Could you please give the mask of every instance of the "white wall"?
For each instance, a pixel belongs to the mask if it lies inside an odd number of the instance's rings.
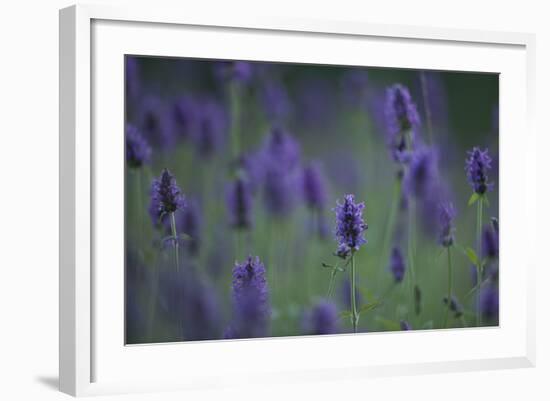
[[[16,1],[2,3],[0,30],[2,57],[0,64],[0,170],[1,177],[0,216],[0,391],[2,399],[50,400],[66,398],[54,390],[57,378],[57,364],[58,156],[58,31],[57,10],[72,3],[59,0],[30,0]],[[550,64],[550,34],[544,2],[528,1],[515,2],[467,0],[449,2],[422,0],[335,1],[325,7],[318,1],[256,1],[255,7],[265,14],[389,23],[530,32],[537,33],[537,103],[540,138],[538,203],[540,216],[538,235],[525,233],[539,239],[540,249],[547,247],[544,228],[548,226],[548,158],[544,149],[548,149],[548,100]],[[548,309],[550,305],[547,286],[550,281],[549,266],[542,253],[538,273],[538,334],[538,367],[533,369],[377,379],[357,383],[343,382],[295,386],[282,389],[256,389],[248,393],[233,391],[203,393],[206,399],[274,399],[282,397],[319,399],[344,398],[358,399],[356,388],[361,387],[361,399],[413,399],[417,398],[447,400],[494,398],[505,399],[548,399],[550,392],[546,383],[550,375],[550,365]],[[210,1],[158,1],[154,4],[178,4],[182,7],[202,7],[217,13],[247,12],[252,7],[243,1],[216,2]],[[130,396],[132,400],[172,399],[200,399],[200,395],[165,394]],[[116,4],[135,3],[139,1],[103,1],[96,2]]]

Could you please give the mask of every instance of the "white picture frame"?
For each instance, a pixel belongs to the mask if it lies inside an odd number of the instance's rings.
[[[531,113],[534,109],[534,35],[529,34],[373,24],[343,21],[298,20],[250,15],[241,17],[197,14],[189,10],[167,10],[152,8],[114,8],[106,6],[79,5],[60,10],[60,387],[61,391],[77,396],[123,392],[202,388],[238,385],[235,376],[244,373],[254,376],[258,382],[283,382],[348,377],[359,379],[371,376],[535,366],[534,274],[536,259],[527,235],[523,238],[513,231],[535,232],[536,208],[520,188],[531,188],[530,199],[534,199],[535,144]],[[389,67],[432,68],[498,72],[507,78],[501,87],[501,123],[501,231],[502,264],[514,264],[516,270],[503,268],[501,292],[503,317],[499,328],[416,332],[404,337],[401,333],[313,338],[272,339],[133,347],[124,347],[122,333],[118,333],[117,314],[106,315],[104,306],[93,297],[99,286],[109,302],[118,300],[116,291],[124,292],[118,276],[108,277],[93,270],[107,258],[118,259],[123,250],[97,251],[98,241],[109,241],[117,246],[120,239],[105,231],[97,240],[98,230],[104,230],[104,222],[120,220],[122,207],[104,212],[98,195],[118,186],[117,176],[107,183],[104,170],[119,168],[123,134],[113,143],[93,136],[98,128],[120,127],[122,116],[103,119],[105,106],[95,103],[107,87],[116,92],[123,70],[103,82],[102,70],[110,66],[111,55],[119,59],[120,52],[167,55],[181,55],[191,51],[201,51],[222,58],[265,59],[266,55],[252,45],[215,47],[220,35],[227,35],[227,39],[238,40],[237,36],[262,35],[263,40],[274,43],[263,51],[275,52],[282,47],[282,37],[293,38],[293,43],[312,43],[311,49],[288,46],[285,54],[277,59],[304,57],[311,62],[343,62],[359,65],[365,61],[346,52],[351,46],[371,46],[378,59],[372,63]],[[170,41],[159,40],[168,35],[185,35],[186,27],[192,28],[202,42],[201,50],[183,49]],[[404,52],[417,49],[427,55],[436,50],[439,54],[439,61],[402,60]],[[341,349],[364,349],[370,358],[357,357],[352,363],[340,357]],[[332,54],[316,56],[314,42],[326,41],[327,49],[335,39],[339,41]],[[400,46],[401,54],[385,54],[375,49],[381,40],[385,45]],[[138,44],[129,42],[128,36],[139,37],[142,30],[149,30]],[[460,65],[449,55],[464,52],[466,58]],[[182,366],[179,374],[169,374],[178,360]],[[123,91],[120,85],[118,95],[113,98],[116,111]],[[391,346],[394,353],[378,354],[374,351]],[[424,359],[414,350],[430,346]],[[443,352],[437,348],[453,343],[456,349]],[[298,359],[289,361],[284,354],[293,354]],[[252,370],[249,362],[262,358]],[[519,183],[515,189],[507,184],[512,181]],[[510,165],[513,150],[515,166]],[[155,373],[146,367],[155,366]]]

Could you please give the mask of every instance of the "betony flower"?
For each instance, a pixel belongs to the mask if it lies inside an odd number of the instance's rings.
[[[253,74],[253,70],[252,63],[247,62],[243,61],[221,61],[215,64],[215,73],[219,79],[238,82],[245,83],[251,79]]]
[[[192,138],[197,135],[197,133],[199,122],[199,109],[197,103],[197,101],[190,96],[182,96],[174,102],[172,112],[174,121],[173,128],[176,136],[181,139],[187,139]]]
[[[404,278],[406,267],[405,262],[400,249],[398,247],[394,247],[391,254],[390,261],[390,270],[393,276],[396,283],[402,282]]]
[[[260,261],[258,257],[249,256],[243,263],[236,263],[233,269],[232,291],[234,306],[234,320],[232,327],[235,336],[240,338],[266,336],[270,312],[268,287],[265,275],[266,271],[264,266]]]
[[[285,119],[290,112],[290,101],[285,87],[280,83],[272,79],[268,79],[264,84],[261,89],[260,97],[266,114],[269,120],[273,122],[279,122]]]
[[[349,194],[345,195],[343,203],[338,202],[334,209],[337,221],[335,234],[338,242],[338,253],[342,253],[346,251],[353,252],[358,250],[362,245],[367,243],[364,233],[369,226],[364,222],[362,214],[365,206],[363,202],[355,204],[354,195]]]
[[[420,125],[420,118],[416,106],[413,102],[408,88],[400,84],[395,84],[386,90],[386,114],[388,129],[393,135],[404,131],[408,131]]]
[[[185,200],[181,190],[178,186],[174,177],[167,169],[164,169],[159,178],[154,179],[151,186],[151,200],[149,210],[154,224],[157,225],[162,217],[167,214],[175,212],[184,208],[185,206]]]
[[[230,184],[227,191],[226,199],[226,203],[229,216],[229,222],[232,227],[238,229],[249,229],[252,225],[252,194],[248,182],[240,176],[235,181]]]
[[[470,151],[468,153],[468,157],[466,160],[466,164],[465,168],[468,180],[473,190],[478,194],[482,195],[493,189],[493,184],[489,182],[488,172],[491,168],[491,164],[492,160],[487,149],[483,152],[479,147],[475,147]]]
[[[324,208],[327,201],[327,194],[324,180],[318,163],[313,162],[303,168],[303,193],[306,204],[310,209],[317,210],[321,210]]]
[[[200,157],[204,159],[208,159],[214,155],[221,147],[225,141],[227,126],[227,120],[225,111],[219,103],[210,99],[199,101],[198,107],[195,133],[192,137],[195,146]]]
[[[408,194],[414,196],[419,199],[422,199],[431,194],[433,188],[436,182],[437,174],[437,158],[434,150],[427,147],[423,147],[413,152],[409,168],[405,176],[404,186]]]
[[[482,254],[484,258],[490,259],[494,259],[498,258],[499,250],[499,242],[498,233],[491,227],[485,226],[482,235]]]
[[[493,285],[489,285],[482,290],[480,299],[480,303],[479,307],[483,316],[487,320],[492,320],[498,317],[499,313],[499,293],[498,288]]]
[[[268,137],[261,154],[261,159],[263,163],[264,193],[264,202],[269,212],[277,216],[286,216],[292,211],[299,193],[299,175],[300,149],[299,145],[291,135],[279,128],[274,127]]]
[[[453,223],[453,221],[456,216],[456,211],[451,203],[441,203],[439,206],[439,220],[440,226],[439,239],[439,243],[444,247],[449,247],[453,245],[454,241],[454,233],[455,229]]]
[[[320,300],[305,316],[304,327],[306,334],[314,335],[333,334],[339,332],[340,328],[338,311],[336,307],[333,303],[324,300]]]
[[[133,167],[137,168],[150,162],[151,154],[151,149],[148,143],[133,125],[128,125],[126,128],[126,161],[129,167]]]

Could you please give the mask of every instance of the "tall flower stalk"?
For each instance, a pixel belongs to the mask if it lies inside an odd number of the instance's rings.
[[[476,285],[477,301],[477,325],[482,326],[481,299],[481,284],[483,275],[482,248],[483,207],[486,202],[488,205],[488,198],[487,193],[492,190],[493,184],[489,182],[488,172],[491,168],[491,164],[492,160],[486,148],[485,152],[478,147],[475,147],[466,154],[468,155],[465,168],[468,181],[473,190],[469,203],[470,205],[477,203],[476,245],[477,251],[476,263],[477,281]]]
[[[446,248],[448,273],[447,300],[452,300],[453,283],[452,262],[451,248],[454,242],[454,229],[453,221],[456,215],[456,214],[453,204],[440,204],[439,217],[440,227],[439,242],[442,247]],[[444,328],[448,328],[448,319],[450,304],[445,309]]]
[[[178,186],[174,177],[167,169],[164,169],[159,177],[153,180],[151,187],[151,202],[149,210],[155,218],[156,222],[160,222],[165,216],[169,216],[172,234],[170,239],[174,246],[174,259],[176,270],[179,270],[179,240],[176,226],[175,215],[175,211],[182,210],[185,206],[185,200],[181,190]]]
[[[356,292],[356,270],[355,255],[362,245],[367,243],[364,233],[369,226],[364,222],[362,214],[365,206],[363,202],[356,203],[353,195],[349,194],[344,197],[344,203],[338,202],[334,210],[336,215],[336,238],[338,242],[338,249],[336,254],[344,259],[349,258],[351,265],[350,275],[351,311],[351,321],[354,333],[356,333],[359,320],[359,312],[357,307]]]

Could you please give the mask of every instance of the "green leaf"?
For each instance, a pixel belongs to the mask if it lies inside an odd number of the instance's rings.
[[[352,312],[350,311],[342,311],[342,313],[341,311],[339,315],[340,317],[341,318],[350,318],[352,316]]]
[[[193,238],[189,235],[183,232],[180,232],[178,235],[178,237],[182,240],[193,240]]]
[[[480,195],[476,192],[474,192],[470,198],[468,202],[468,206],[470,206],[477,202],[480,198]]]
[[[477,266],[479,265],[479,261],[476,253],[472,248],[468,247],[465,250],[466,255],[471,262]]]
[[[359,313],[366,312],[367,312],[376,308],[380,306],[382,303],[378,301],[375,301],[375,302],[368,304],[364,305],[359,309]]]

